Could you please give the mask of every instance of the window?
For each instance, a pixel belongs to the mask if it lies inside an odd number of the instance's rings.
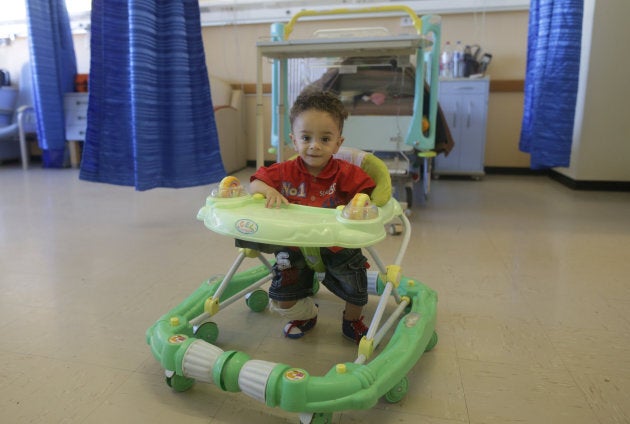
[[[200,0],[201,20],[203,25],[218,25],[256,23],[267,23],[288,21],[291,16],[304,9],[317,10],[340,8],[356,9],[376,6],[397,5],[404,4],[420,14],[435,14],[456,13],[478,11],[523,10],[529,8],[530,0],[421,0],[403,1],[361,0],[302,0],[269,0],[265,1],[243,0]]]
[[[0,36],[27,36],[26,17],[26,0],[11,0],[3,2],[2,9],[0,16]],[[84,29],[89,25],[91,5],[91,1],[87,0],[65,0],[67,9],[72,22],[71,26],[73,30],[80,30]]]
[[[528,9],[530,0],[423,0],[401,1],[363,0],[237,0],[199,0],[202,26],[213,26],[258,23],[267,23],[288,21],[291,16],[304,9],[320,10],[338,8],[346,8],[351,9],[380,6],[404,4],[420,14],[441,14],[477,11],[521,10]],[[4,2],[0,19],[0,35],[26,35],[26,13],[25,0],[11,1]],[[91,2],[87,0],[65,0],[71,20],[71,26],[74,31],[81,31],[89,27]]]

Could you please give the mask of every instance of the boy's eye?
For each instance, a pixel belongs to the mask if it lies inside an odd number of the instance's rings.
[[[330,141],[330,138],[328,137],[322,137],[321,140],[322,142],[326,142]]]
[[[306,135],[302,135],[301,138],[302,141],[308,142],[310,140],[310,136]]]

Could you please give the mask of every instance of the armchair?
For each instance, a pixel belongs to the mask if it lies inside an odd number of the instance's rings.
[[[36,133],[36,115],[32,106],[31,78],[30,67],[27,63],[22,66],[19,84],[19,89],[8,87],[0,87],[0,159],[4,156],[14,158],[18,156],[17,149],[19,143],[19,155],[21,159],[23,170],[28,168],[29,154],[26,136],[31,133]]]
[[[210,85],[212,98],[221,154],[225,170],[228,174],[246,167],[247,157],[247,145],[244,131],[243,114],[243,97],[242,90],[235,89],[227,82],[216,77],[210,76]]]

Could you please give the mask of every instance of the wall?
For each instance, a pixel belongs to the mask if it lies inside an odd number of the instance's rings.
[[[20,70],[23,64],[29,60],[29,50],[28,39],[24,37],[19,37],[14,40],[10,46],[4,46],[0,47],[0,68],[9,70],[11,75],[12,85],[19,85]],[[90,58],[89,37],[87,34],[74,34],[73,39],[77,61],[77,69],[78,73],[89,73]]]
[[[492,80],[523,80],[525,73],[528,11],[483,13],[452,14],[442,15],[442,40],[454,42],[459,39],[465,44],[479,44],[483,50],[494,54],[489,70]],[[227,79],[236,84],[253,84],[256,80],[256,42],[269,39],[269,24],[214,27],[205,27],[203,33],[207,64],[210,73]],[[523,92],[507,93],[491,93],[489,105],[486,156],[485,166],[506,167],[529,167],[529,156],[518,150],[522,114]],[[400,25],[400,17],[379,19],[358,19],[335,21],[327,25],[320,21],[299,21],[294,30],[292,38],[309,37],[315,30],[325,28],[364,27],[384,26],[394,34],[411,31]],[[246,129],[250,142],[248,153],[248,160],[255,160],[255,97],[249,95],[246,99],[247,125]],[[267,84],[270,80],[270,66],[264,66],[263,79]],[[273,159],[273,155],[267,155],[265,159]]]
[[[630,29],[627,24],[627,18],[630,14],[630,3],[626,0],[585,0],[580,78],[570,167],[556,169],[561,173],[576,181],[630,181],[630,132],[627,126],[630,113],[630,86],[625,82],[630,68],[630,56],[625,51],[625,41],[630,40]],[[613,48],[623,50],[618,54]]]
[[[492,80],[523,80],[525,72],[528,11],[508,12],[450,14],[442,16],[442,39],[453,42],[460,40],[466,44],[479,44],[484,50],[493,53],[493,60],[488,71]],[[234,84],[253,84],[256,80],[256,41],[269,39],[269,24],[264,24],[212,27],[203,27],[203,35],[208,69],[211,74],[229,81]],[[510,167],[529,167],[529,156],[517,150],[522,116],[523,92],[509,93],[491,93],[489,105],[486,156],[485,166]],[[28,57],[28,46],[26,38],[18,38],[12,46],[0,48],[0,68],[8,68],[17,81],[20,66]],[[400,17],[379,19],[355,19],[343,21],[332,21],[331,27],[385,26],[394,34],[412,30],[400,27]],[[249,141],[247,155],[248,160],[255,160],[255,98],[251,95],[245,98],[246,130]],[[89,36],[77,34],[74,38],[79,73],[89,72]],[[307,37],[315,30],[325,26],[321,21],[299,21],[293,34],[295,38]],[[265,66],[263,76],[265,83],[270,81],[270,66]],[[270,113],[266,97],[265,122],[269,122]],[[267,155],[271,160],[274,155]]]
[[[493,60],[489,69],[491,80],[523,80],[525,76],[527,47],[528,11],[502,12],[480,14],[469,14],[447,15],[443,16],[443,40],[471,40],[493,54]],[[523,110],[524,96],[522,92],[491,92],[489,97],[485,167],[509,167],[528,168],[530,163],[529,154],[518,151]]]

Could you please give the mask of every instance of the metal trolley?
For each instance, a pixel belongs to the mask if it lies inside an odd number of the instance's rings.
[[[256,155],[258,168],[263,165],[266,151],[275,152],[278,161],[282,161],[284,146],[290,143],[288,112],[295,97],[310,84],[318,83],[327,88],[325,79],[333,74],[336,82],[343,80],[350,81],[348,87],[334,87],[351,113],[344,126],[345,145],[374,153],[384,161],[390,171],[397,198],[409,208],[412,202],[413,184],[421,180],[423,194],[426,199],[430,193],[431,166],[435,151],[441,22],[440,16],[430,15],[419,17],[407,6],[386,6],[360,9],[337,9],[325,11],[305,10],[293,16],[287,24],[277,23],[271,26],[271,40],[257,42],[257,112]],[[299,19],[332,15],[366,13],[408,13],[415,30],[413,34],[391,36],[382,30],[369,33],[365,29],[327,30],[318,31],[313,38],[292,39],[291,34]],[[270,146],[265,146],[263,110],[263,68],[266,59],[272,62],[271,102],[272,114]],[[387,86],[377,99],[373,91],[380,82],[369,79],[360,73],[364,70],[372,74],[379,73]],[[368,85],[357,87],[357,80]]]

